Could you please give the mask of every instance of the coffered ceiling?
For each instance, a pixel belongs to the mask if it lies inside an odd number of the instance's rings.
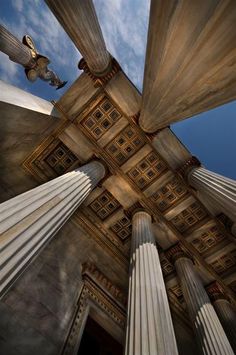
[[[139,94],[126,77],[120,72],[105,86],[97,88],[89,77],[83,74],[55,105],[64,119],[60,127],[44,140],[23,162],[23,168],[39,182],[42,183],[78,167],[95,158],[103,160],[109,168],[109,173],[105,180],[90,195],[76,213],[77,222],[90,233],[119,263],[128,265],[131,230],[131,217],[128,211],[137,203],[153,215],[153,226],[160,253],[160,257],[169,295],[178,312],[187,319],[182,292],[176,278],[173,265],[166,259],[164,250],[179,241],[183,243],[186,249],[193,257],[205,284],[216,279],[233,300],[236,283],[229,276],[236,273],[236,248],[229,233],[219,221],[209,213],[197,197],[195,192],[188,187],[185,182],[174,170],[189,154],[168,127],[154,135],[145,135],[137,123],[139,102],[138,101]],[[163,135],[167,135],[171,143],[162,151],[167,141]],[[129,100],[133,102],[133,107],[128,105]]]

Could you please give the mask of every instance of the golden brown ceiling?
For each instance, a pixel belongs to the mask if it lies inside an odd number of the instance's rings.
[[[61,127],[43,142],[23,163],[23,167],[40,182],[44,182],[80,166],[90,160],[95,156],[105,161],[110,170],[110,175],[103,181],[102,186],[95,188],[85,202],[78,210],[76,214],[79,223],[119,262],[127,265],[129,254],[129,249],[131,230],[131,221],[127,212],[129,208],[137,202],[153,215],[154,225],[161,225],[174,236],[168,245],[181,241],[187,250],[194,258],[200,269],[204,270],[210,281],[217,280],[232,299],[235,288],[235,283],[225,281],[229,275],[236,272],[236,249],[223,225],[210,214],[182,179],[170,166],[154,147],[151,137],[145,134],[137,124],[136,116],[130,117],[123,112],[104,89],[99,88],[78,113],[70,114],[67,106],[62,104],[64,99],[60,101],[57,107],[63,113],[65,120]],[[161,261],[170,299],[184,312],[185,307],[181,290],[175,278],[174,268],[161,251]],[[78,132],[83,139],[74,140],[73,145],[74,149],[70,149],[71,144],[66,145],[60,137],[71,129]],[[225,250],[225,253],[218,256],[219,250]]]

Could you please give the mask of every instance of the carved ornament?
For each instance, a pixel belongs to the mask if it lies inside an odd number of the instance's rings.
[[[180,243],[179,243],[175,245],[169,248],[169,249],[165,251],[165,255],[170,261],[173,265],[178,259],[185,257],[189,258],[189,257],[186,253],[182,246],[181,247]]]
[[[215,301],[219,299],[227,299],[227,298],[219,284],[215,281],[214,282],[207,286],[206,289],[209,296],[212,301]]]
[[[88,277],[98,284],[101,288],[113,298],[115,302],[118,302],[126,308],[127,298],[121,290],[116,286],[92,263],[87,262],[82,265],[82,276],[84,280]]]
[[[200,161],[194,156],[193,156],[187,160],[180,168],[178,168],[176,172],[183,178],[186,179],[188,175],[188,174],[193,168],[200,167],[201,165]]]
[[[78,65],[79,69],[84,71],[94,82],[94,86],[97,87],[105,86],[121,69],[121,68],[118,62],[113,58],[111,60],[111,66],[110,70],[103,75],[99,76],[91,72],[84,58],[82,58],[79,63]]]
[[[132,217],[136,212],[143,211],[145,210],[142,205],[138,202],[137,202],[131,206],[125,210],[124,209],[124,213],[131,221],[132,219]]]

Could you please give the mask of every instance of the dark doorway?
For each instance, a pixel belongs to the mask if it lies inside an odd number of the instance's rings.
[[[123,346],[119,343],[108,333],[96,322],[92,318],[88,317],[79,348],[78,355],[123,355]]]

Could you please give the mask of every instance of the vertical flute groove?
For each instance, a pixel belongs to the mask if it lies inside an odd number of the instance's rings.
[[[2,295],[11,284],[17,275],[18,277],[30,261],[37,253],[58,231],[88,195],[89,193],[105,175],[105,169],[103,165],[96,160],[72,172],[66,174],[62,177],[57,178],[26,193],[18,196],[0,205],[1,216],[0,221],[1,238],[0,243],[0,295]],[[14,206],[18,204],[14,209],[9,206]]]
[[[125,355],[176,355],[178,354],[169,306],[163,278],[157,249],[155,243],[155,241],[151,227],[151,217],[145,212],[136,212],[132,221],[131,266],[129,285],[129,294],[128,315],[129,323],[127,327]],[[135,280],[135,289],[133,286],[133,280]],[[131,322],[132,317],[134,318],[134,322]],[[132,315],[133,310],[136,314]],[[135,310],[133,304],[136,304]]]
[[[187,176],[189,184],[206,196],[217,205],[219,209],[235,222],[236,220],[236,181],[222,176],[218,174],[211,172],[206,169],[201,167],[191,169]]]
[[[191,320],[194,326],[194,329],[199,346],[204,355],[233,355],[233,351],[221,325],[216,313],[204,288],[199,277],[194,269],[191,259],[184,257],[180,257],[175,261],[175,265],[178,277],[179,277],[183,293],[187,306]]]
[[[213,302],[213,304],[215,309],[221,323],[232,347],[235,353],[236,353],[236,313],[234,308],[230,302],[226,299],[218,299]]]
[[[107,50],[92,0],[81,1],[69,0],[65,1],[55,0],[45,0],[47,4],[56,17],[72,40],[80,52],[87,63],[91,71],[98,74],[106,71],[110,63],[110,56]]]

